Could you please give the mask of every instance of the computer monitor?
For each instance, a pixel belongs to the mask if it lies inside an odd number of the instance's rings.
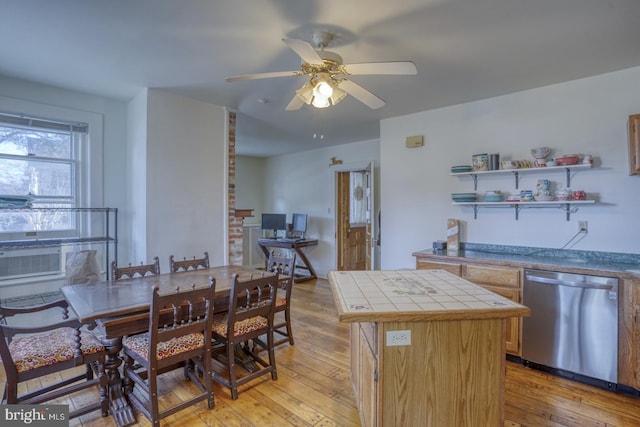
[[[304,237],[307,227],[307,214],[293,213],[292,216],[292,232],[295,233],[300,234],[301,237]]]
[[[277,237],[277,231],[282,230],[286,231],[287,227],[286,218],[286,214],[270,213],[262,213],[261,226],[262,230],[273,230],[273,237]]]

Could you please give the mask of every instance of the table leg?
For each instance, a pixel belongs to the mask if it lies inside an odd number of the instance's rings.
[[[300,282],[315,279],[317,278],[317,274],[313,268],[311,263],[306,256],[304,252],[300,249],[295,249],[299,259],[303,262],[304,268],[308,270],[309,274],[308,276],[302,276],[296,277],[294,274],[294,282]],[[295,272],[295,267],[294,270]]]
[[[106,349],[107,353],[107,359],[105,363],[105,372],[108,377],[109,389],[110,408],[117,425],[123,427],[133,425],[136,421],[133,411],[126,398],[123,387],[129,387],[122,380],[119,369],[122,363],[119,354],[122,348],[122,338],[117,338],[109,339],[103,338],[102,342]]]
[[[258,245],[264,254],[265,256],[265,268],[268,268],[268,262],[270,255],[268,248],[262,245]]]

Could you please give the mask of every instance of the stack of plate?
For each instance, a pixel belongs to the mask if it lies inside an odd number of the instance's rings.
[[[477,197],[476,193],[453,193],[451,194],[453,202],[475,202],[477,198]]]
[[[472,170],[472,166],[468,165],[459,165],[457,166],[452,166],[451,169],[451,173],[462,173],[471,172]]]

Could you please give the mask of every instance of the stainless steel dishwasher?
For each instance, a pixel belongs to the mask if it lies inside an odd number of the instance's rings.
[[[523,285],[523,303],[533,311],[531,317],[523,319],[522,358],[526,361],[612,383],[617,383],[618,337],[618,279],[614,278],[572,274],[538,270],[524,269],[525,278]]]

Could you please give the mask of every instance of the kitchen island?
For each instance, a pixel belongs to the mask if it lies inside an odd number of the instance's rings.
[[[399,270],[395,271],[353,271],[329,272],[329,278],[340,322],[351,322],[351,367],[354,389],[364,426],[503,426],[505,358],[504,324],[508,318],[531,315],[528,308],[443,270]]]

